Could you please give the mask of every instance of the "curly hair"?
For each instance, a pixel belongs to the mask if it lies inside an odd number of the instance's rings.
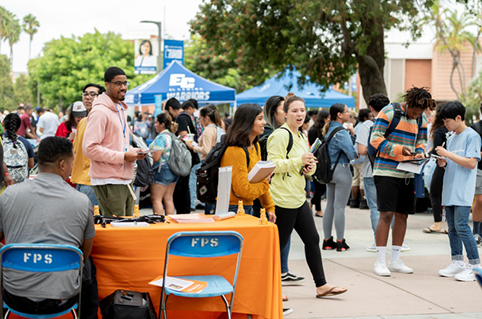
[[[407,90],[405,95],[403,95],[408,107],[416,107],[425,110],[428,108],[433,111],[436,105],[434,100],[431,95],[428,91],[426,87],[422,87],[420,88],[413,86],[411,89]]]
[[[390,104],[390,101],[388,97],[383,94],[379,93],[377,93],[370,96],[368,103],[369,106],[373,107],[373,108],[376,112],[380,112],[383,108],[389,104]]]
[[[16,144],[17,140],[17,136],[16,131],[20,128],[21,122],[21,120],[19,116],[15,113],[9,113],[4,119],[4,124],[8,139],[12,141],[14,146],[12,147],[17,148]]]
[[[53,137],[48,137],[42,140],[39,145],[37,154],[39,166],[45,165],[49,163],[54,163],[60,160],[74,156],[73,149],[73,145],[71,141],[65,138],[56,136],[51,136]]]

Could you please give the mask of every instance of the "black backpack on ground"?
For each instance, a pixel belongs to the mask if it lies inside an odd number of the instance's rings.
[[[339,154],[333,169],[331,169],[331,164],[328,149],[328,144],[335,134],[340,131],[345,129],[341,126],[334,129],[328,137],[328,138],[321,142],[324,143],[318,149],[315,154],[318,161],[315,173],[313,174],[313,178],[315,178],[318,183],[326,184],[332,181],[334,171],[342,154],[341,150]]]
[[[196,192],[198,200],[204,203],[211,204],[215,204],[218,191],[219,169],[222,158],[227,148],[224,142],[225,138],[224,134],[219,142],[215,145],[208,154],[203,163],[196,172],[197,179],[196,188]],[[247,164],[248,168],[250,163],[249,154],[247,148],[242,147],[246,154]],[[257,152],[258,150],[256,144],[255,145]]]

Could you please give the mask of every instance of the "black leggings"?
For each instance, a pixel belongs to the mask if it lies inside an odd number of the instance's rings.
[[[301,207],[294,209],[283,208],[278,206],[275,209],[277,218],[276,223],[278,227],[280,242],[280,252],[285,246],[289,239],[293,229],[297,232],[304,244],[305,250],[305,257],[313,277],[316,287],[324,286],[327,283],[325,278],[319,244],[320,239],[315,224],[311,210],[307,202],[305,202]]]
[[[430,187],[430,192],[432,209],[434,220],[434,222],[442,222],[442,205],[441,207],[442,197],[443,181],[445,169],[441,167],[437,166],[434,171]]]
[[[321,203],[321,199],[322,195],[326,192],[326,184],[323,184],[319,183],[314,179],[313,178],[314,188],[315,188],[313,197],[311,201],[311,203],[315,205],[315,209],[316,211],[320,211],[322,210]]]

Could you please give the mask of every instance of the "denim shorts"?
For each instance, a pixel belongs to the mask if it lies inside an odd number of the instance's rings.
[[[159,167],[155,168],[155,183],[167,186],[172,183],[176,183],[180,177],[176,175],[172,173],[172,172],[167,164],[161,166],[161,169],[159,173]]]

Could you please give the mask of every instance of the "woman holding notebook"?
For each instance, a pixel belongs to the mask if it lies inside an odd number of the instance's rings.
[[[325,278],[319,244],[320,239],[309,204],[307,203],[304,189],[305,185],[305,175],[312,175],[316,168],[316,158],[309,150],[307,138],[298,130],[304,123],[306,113],[304,99],[293,95],[285,101],[283,108],[287,119],[286,123],[272,133],[268,140],[268,160],[272,160],[276,167],[271,182],[271,194],[276,208],[276,223],[278,227],[281,251],[287,243],[294,228],[304,243],[306,259],[314,280],[316,288],[316,297],[320,298],[344,293],[347,289],[343,287],[339,287],[328,284]],[[292,147],[287,155],[287,148],[290,140],[292,140]]]
[[[248,174],[255,165],[261,158],[260,147],[258,141],[258,136],[264,132],[265,121],[262,108],[256,104],[242,104],[236,111],[232,124],[230,125],[225,137],[225,144],[227,148],[221,161],[221,167],[232,166],[232,182],[229,211],[237,212],[239,199],[243,201],[245,213],[253,215],[252,204],[255,199],[259,198],[266,211],[270,221],[275,222],[276,218],[274,211],[274,204],[271,198],[269,187],[269,182],[270,176],[257,183],[250,183],[248,179]]]

